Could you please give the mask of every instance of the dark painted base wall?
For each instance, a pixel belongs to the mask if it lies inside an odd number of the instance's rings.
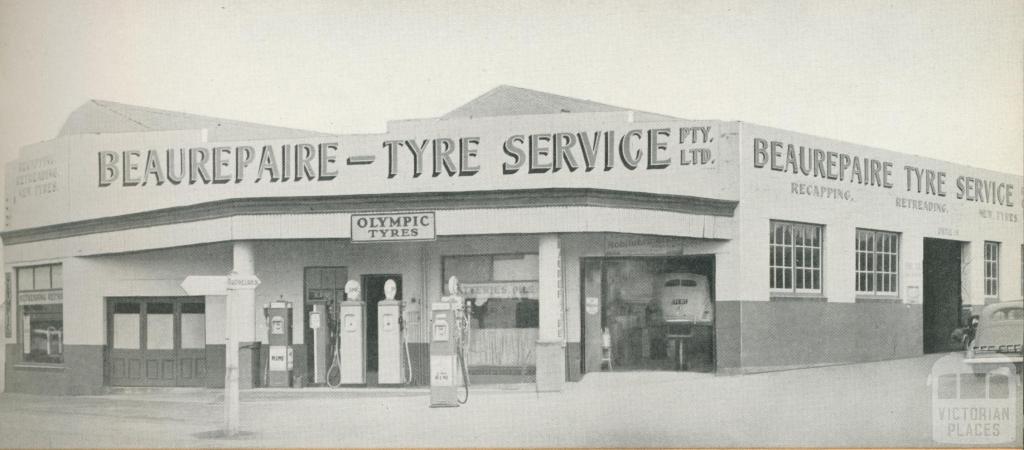
[[[823,365],[874,361],[922,355],[922,306],[897,303],[864,303],[717,301],[716,306],[716,333],[715,338],[717,371],[722,374],[749,373]],[[84,395],[104,393],[103,346],[66,345],[64,367],[27,367],[19,365],[22,356],[16,343],[5,345],[6,359],[6,392],[64,395]],[[246,388],[263,384],[263,363],[266,359],[267,346],[240,350]],[[413,371],[412,385],[425,386],[429,379],[429,343],[409,343]],[[224,384],[224,345],[207,345],[207,388],[222,388]],[[566,347],[566,380],[573,381],[581,380],[580,365],[581,349],[579,343],[568,343]],[[295,345],[295,376],[305,367],[304,346]]]
[[[223,388],[225,383],[225,350],[226,346],[222,344],[212,345],[206,345],[207,365],[207,370],[206,387],[211,388]]]
[[[57,395],[92,395],[104,392],[103,379],[103,346],[64,345],[64,366],[46,367],[30,367],[21,365],[22,355],[18,344],[7,344],[5,349],[6,353],[6,392]]]
[[[5,346],[6,356],[6,392],[53,395],[95,395],[107,392],[104,379],[104,346],[80,345],[64,345],[64,365],[46,367],[22,364],[22,355],[18,344],[9,344]],[[223,388],[224,384],[225,345],[207,345],[207,367],[206,388]],[[244,389],[250,388],[253,382],[258,383],[262,382],[261,358],[258,351],[247,349],[240,349],[240,383]]]
[[[566,381],[574,382],[582,380],[581,361],[581,344],[578,342],[566,342]]]
[[[410,385],[417,386],[425,386],[429,385],[429,343],[409,343],[409,353],[412,369],[412,379]]]
[[[716,305],[716,336],[717,366],[720,373],[749,373],[820,365],[876,361],[917,356],[922,354],[922,306],[897,303],[762,302],[718,301]]]

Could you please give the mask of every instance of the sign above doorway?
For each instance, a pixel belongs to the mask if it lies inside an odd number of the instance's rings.
[[[402,212],[400,213],[389,213],[355,214],[351,216],[351,232],[352,242],[378,242],[401,241],[427,241],[436,239],[435,212]]]

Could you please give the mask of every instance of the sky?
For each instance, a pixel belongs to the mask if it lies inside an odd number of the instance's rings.
[[[0,0],[0,158],[9,162],[23,145],[55,138],[68,114],[91,98],[219,117],[342,134],[383,132],[388,120],[439,116],[498,85],[507,84],[690,119],[739,120],[1015,174],[1024,174],[1024,1],[776,1],[674,1],[368,2],[8,1]]]

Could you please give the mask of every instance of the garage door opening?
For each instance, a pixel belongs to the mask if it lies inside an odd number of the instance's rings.
[[[582,265],[581,286],[582,359],[581,368],[582,372],[644,370],[713,372],[715,365],[714,332],[714,255],[672,257],[585,258]]]
[[[207,369],[205,324],[205,305],[203,297],[154,297],[150,298],[107,298],[107,314],[106,381],[109,386],[139,386],[150,387],[205,386]]]
[[[948,352],[958,350],[956,343],[951,338],[951,333],[960,325],[962,298],[961,294],[962,252],[962,242],[927,238],[924,241],[923,266],[923,346],[924,353]]]

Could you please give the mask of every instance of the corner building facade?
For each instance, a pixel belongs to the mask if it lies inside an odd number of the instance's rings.
[[[17,161],[8,164],[3,256],[7,290],[3,309],[4,377],[6,391],[64,394],[98,393],[115,386],[224,386],[225,296],[191,296],[180,286],[188,276],[257,275],[261,284],[233,309],[239,337],[242,385],[253,389],[266,383],[268,325],[263,306],[281,299],[292,303],[293,385],[322,385],[329,366],[318,307],[345,296],[345,281],[359,280],[367,307],[364,365],[372,388],[378,369],[376,303],[383,298],[385,280],[394,280],[405,308],[403,326],[413,385],[428,384],[429,305],[441,298],[447,278],[457,276],[474,311],[467,360],[473,383],[527,381],[548,392],[600,370],[681,370],[733,374],[899,358],[952,349],[947,338],[972,307],[1021,298],[1024,243],[1021,177],[740,122],[686,120],[505,86],[491,91],[440,118],[391,122],[383,134],[337,135],[265,126],[92,100],[71,114],[58,138],[24,147]],[[679,353],[665,323],[665,306],[707,298],[704,319]]]

